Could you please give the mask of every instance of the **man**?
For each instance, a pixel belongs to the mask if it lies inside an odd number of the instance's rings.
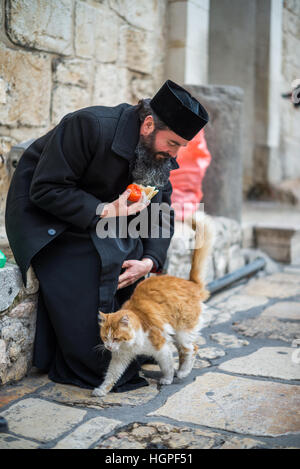
[[[133,182],[152,185],[160,190],[150,202],[170,204],[171,186],[168,173],[178,166],[175,159],[178,149],[189,141],[208,121],[207,112],[185,89],[168,80],[151,100],[142,100],[137,107],[122,103],[115,107],[92,106],[69,114],[52,130],[34,142],[22,155],[12,179],[7,198],[6,215],[6,231],[16,261],[20,267],[25,287],[27,269],[32,265],[40,284],[38,303],[33,365],[47,372],[53,381],[91,388],[97,387],[102,381],[110,359],[110,353],[106,350],[97,355],[97,346],[100,342],[97,315],[98,310],[109,313],[118,309],[130,296],[136,285],[148,272],[162,269],[173,230],[173,213],[170,218],[170,238],[161,236],[162,220],[158,223],[159,237],[109,237],[102,239],[96,234],[99,220],[114,217],[119,222],[125,218],[129,224],[140,211],[147,210],[150,218],[152,203],[148,207],[141,201],[128,205],[127,185]],[[113,390],[123,391],[145,385],[145,381],[138,375],[138,364],[132,362]]]

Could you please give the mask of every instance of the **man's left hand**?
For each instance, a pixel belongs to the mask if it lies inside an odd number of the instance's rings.
[[[119,276],[118,289],[126,287],[136,282],[140,278],[144,276],[152,270],[153,266],[153,261],[148,258],[144,258],[141,260],[126,260],[121,267],[127,269]]]

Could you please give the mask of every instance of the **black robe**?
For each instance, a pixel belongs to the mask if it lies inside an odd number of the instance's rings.
[[[112,238],[100,239],[96,233],[96,210],[99,204],[116,200],[132,180],[131,174],[136,146],[138,142],[140,125],[136,107],[124,104],[114,107],[93,106],[69,114],[52,130],[34,142],[23,154],[14,173],[8,192],[5,219],[7,236],[16,261],[20,268],[25,287],[27,283],[26,274],[31,263],[40,282],[36,335],[34,353],[34,365],[50,370],[49,375],[53,380],[88,387],[99,386],[109,362],[110,354],[106,351],[101,355],[94,350],[100,340],[97,319],[98,310],[108,313],[117,310],[130,296],[136,285],[117,291],[118,280],[124,260],[151,257],[160,270],[163,266],[174,227],[174,218],[171,210],[169,238],[164,238],[159,230],[159,238]],[[172,188],[169,181],[151,201],[169,204]],[[125,382],[134,377],[137,367],[133,364],[119,382]],[[161,217],[157,223],[160,230],[162,221]],[[179,166],[172,160],[174,170]],[[147,210],[150,219],[151,203]]]

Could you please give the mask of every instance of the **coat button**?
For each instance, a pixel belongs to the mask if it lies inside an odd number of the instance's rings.
[[[48,232],[49,235],[55,235],[56,234],[56,230],[54,229],[49,229]]]

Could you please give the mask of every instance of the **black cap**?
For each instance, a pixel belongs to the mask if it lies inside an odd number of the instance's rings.
[[[159,118],[174,132],[186,140],[190,140],[205,126],[209,119],[208,113],[202,105],[186,90],[170,80],[167,80],[154,96],[150,102],[150,105]]]

